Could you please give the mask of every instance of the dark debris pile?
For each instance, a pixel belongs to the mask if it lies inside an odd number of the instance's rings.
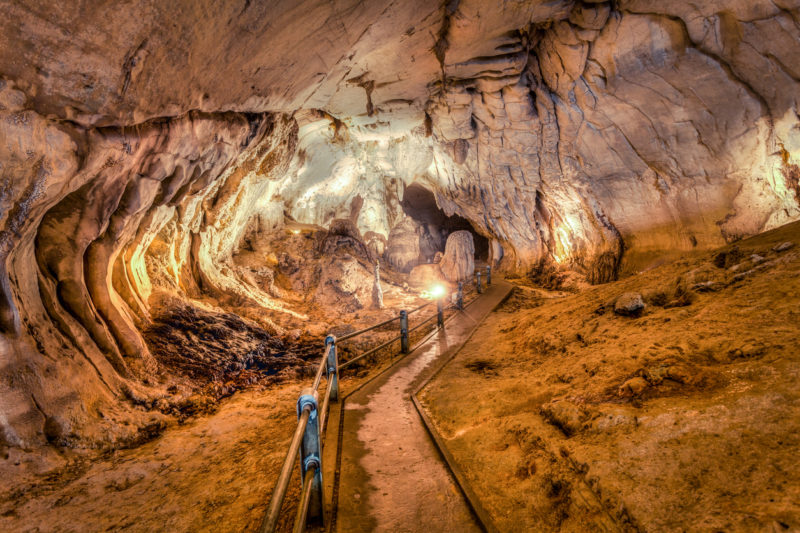
[[[161,309],[154,318],[152,325],[144,331],[144,336],[150,350],[165,372],[179,373],[201,383],[225,384],[227,388],[240,389],[257,383],[273,383],[285,380],[304,377],[313,373],[322,354],[320,341],[296,341],[288,342],[245,320],[235,314],[212,312],[181,302],[174,303]]]

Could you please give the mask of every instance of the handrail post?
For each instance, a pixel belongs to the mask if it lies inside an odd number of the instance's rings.
[[[301,483],[305,483],[306,472],[313,468],[316,472],[311,481],[311,491],[308,512],[308,521],[314,520],[322,523],[323,518],[322,471],[322,461],[320,437],[318,402],[316,391],[310,388],[303,391],[297,401],[297,415],[299,419],[306,408],[311,407],[308,420],[300,447]]]
[[[457,306],[459,310],[463,310],[464,309],[463,298],[463,282],[459,281],[458,283],[457,302]]]
[[[330,399],[333,401],[338,401],[338,391],[339,387],[338,378],[338,360],[336,346],[336,337],[333,335],[328,335],[325,340],[326,350],[330,344],[330,348],[328,352],[327,367],[327,377],[328,385],[331,389]]]
[[[441,297],[437,299],[437,328],[444,328],[443,302],[443,298]]]
[[[486,281],[487,287],[491,285],[492,279],[491,280],[491,275],[492,269],[491,271],[491,266],[487,266],[487,277]]]
[[[480,294],[483,292],[481,280],[481,271],[477,269],[476,274],[476,279],[477,277],[476,285],[476,289],[478,294]]]
[[[406,310],[401,310],[400,315],[401,353],[408,353],[409,351],[408,321],[408,314]]]

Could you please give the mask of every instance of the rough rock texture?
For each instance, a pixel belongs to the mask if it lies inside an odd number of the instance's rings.
[[[429,188],[446,215],[459,214],[491,241],[492,258],[508,269],[526,269],[544,259],[584,271],[592,282],[605,282],[677,252],[708,248],[797,219],[800,172],[800,29],[798,0],[716,0],[709,2],[625,0],[614,2],[453,0],[445,3],[356,1],[196,2],[191,5],[135,1],[65,6],[45,0],[0,0],[0,145],[0,363],[2,367],[0,435],[15,446],[44,443],[57,426],[88,442],[113,440],[126,422],[142,423],[142,416],[117,400],[151,393],[155,385],[143,385],[156,366],[139,333],[149,323],[150,298],[160,290],[282,310],[282,304],[231,266],[230,258],[251,228],[279,229],[285,216],[326,227],[335,219],[348,219],[363,234],[388,238],[383,255],[391,267],[407,270],[436,247],[421,239],[401,207],[402,192],[413,183]],[[379,253],[380,239],[373,236],[367,246]]]
[[[420,252],[420,241],[417,226],[412,219],[407,217],[394,227],[389,234],[385,254],[384,256],[388,264],[400,271],[409,271],[419,262]]]
[[[641,294],[629,292],[619,296],[614,304],[614,312],[619,315],[626,316],[640,316],[646,307]]]
[[[461,350],[418,395],[457,465],[499,531],[575,532],[592,531],[800,531],[800,482],[795,469],[800,441],[800,390],[796,385],[800,359],[796,346],[800,325],[795,319],[800,285],[800,254],[796,249],[775,253],[773,246],[800,238],[800,222],[739,242],[742,258],[757,254],[765,258],[744,280],[716,265],[710,252],[674,261],[635,276],[571,294],[557,294],[522,286],[481,326]],[[688,306],[649,305],[641,319],[624,319],[596,308],[598,303],[612,301],[625,292],[646,295],[677,283],[714,282],[720,290],[701,294]]]
[[[372,274],[354,257],[345,254],[341,256],[334,256],[324,261],[319,285],[314,296],[315,301],[322,305],[327,306],[331,309],[341,309],[348,312],[371,306],[372,300],[374,279]]]
[[[344,246],[349,246],[355,249],[362,257],[366,258],[370,256],[370,252],[365,244],[359,231],[352,221],[344,219],[336,219],[331,224],[327,234],[322,242],[320,248],[320,252],[325,255],[332,255],[338,249]]]
[[[470,232],[461,230],[453,233],[448,236],[444,254],[439,265],[443,274],[448,281],[455,282],[471,279],[475,270],[474,255],[475,255],[473,238]]]
[[[179,118],[145,123],[133,128],[84,129],[47,120],[34,112],[20,109],[26,100],[19,95],[17,107],[0,112],[4,134],[0,150],[3,172],[0,290],[0,346],[4,371],[9,378],[3,395],[8,404],[3,423],[21,444],[36,442],[43,434],[44,424],[54,411],[71,421],[74,433],[105,441],[116,439],[102,427],[114,427],[128,416],[116,406],[115,398],[127,395],[136,384],[127,378],[144,378],[154,371],[154,363],[138,331],[149,322],[147,299],[152,288],[146,269],[145,252],[160,234],[169,251],[171,284],[186,295],[212,294],[251,298],[266,306],[272,301],[258,289],[247,287],[221,263],[234,250],[248,218],[259,215],[258,201],[266,174],[286,168],[296,132],[293,123],[270,115],[216,114],[190,113]],[[88,415],[103,409],[103,423],[83,427]],[[20,94],[6,85],[4,95]]]

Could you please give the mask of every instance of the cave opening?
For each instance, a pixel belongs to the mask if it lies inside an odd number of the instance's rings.
[[[410,217],[419,225],[420,231],[419,243],[420,247],[420,256],[428,263],[433,262],[436,252],[444,252],[447,237],[455,231],[464,230],[468,231],[472,234],[475,250],[475,261],[489,262],[490,243],[488,239],[476,231],[470,221],[458,215],[447,216],[437,204],[433,192],[419,184],[413,183],[405,187],[401,205],[405,214]]]

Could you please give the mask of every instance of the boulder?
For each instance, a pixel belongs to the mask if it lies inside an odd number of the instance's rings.
[[[625,397],[638,396],[649,387],[649,383],[642,377],[637,376],[625,381],[618,390],[618,395],[621,397]]]
[[[581,431],[588,417],[586,411],[580,406],[568,400],[555,400],[540,407],[540,413],[546,421],[560,429],[565,436],[569,437]]]
[[[419,263],[420,249],[418,229],[416,224],[410,217],[406,217],[402,221],[392,228],[389,235],[384,256],[386,262],[395,269],[402,272],[409,272],[413,267]]]
[[[382,257],[386,250],[387,238],[382,234],[371,231],[367,231],[364,235],[363,239],[370,253],[372,254],[373,258],[378,258]]]
[[[353,252],[366,259],[370,259],[370,253],[364,242],[360,232],[354,222],[348,219],[334,219],[330,224],[328,232],[324,237],[320,245],[320,252],[326,255],[331,255],[335,253],[338,248],[350,247]]]
[[[454,282],[471,279],[475,268],[474,257],[475,252],[473,238],[472,234],[469,231],[461,230],[451,233],[448,237],[445,248],[445,252],[439,265],[444,276],[449,281]]]
[[[329,306],[331,310],[351,312],[361,309],[370,305],[372,300],[374,277],[373,273],[368,270],[353,256],[346,254],[341,256],[326,258],[322,264],[319,284],[314,294],[314,301],[322,306]]]
[[[643,300],[642,295],[638,293],[629,292],[621,295],[616,301],[614,307],[614,312],[619,315],[626,316],[639,316],[645,308],[645,304]]]

